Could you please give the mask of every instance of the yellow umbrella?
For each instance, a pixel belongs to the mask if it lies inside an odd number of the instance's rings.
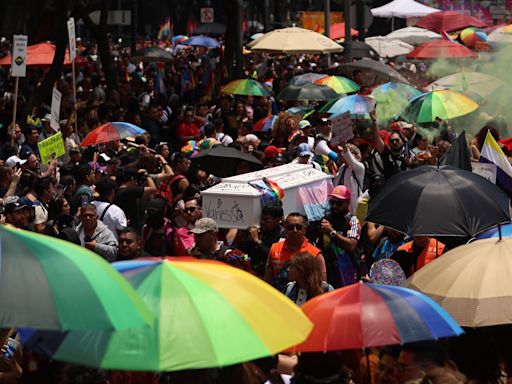
[[[277,29],[267,33],[247,45],[248,48],[253,52],[282,53],[290,54],[311,53],[335,53],[343,51],[343,47],[327,37],[314,31],[295,27]]]
[[[491,238],[477,241],[456,248],[439,257],[419,270],[404,283],[405,287],[413,288],[426,294],[440,304],[460,325],[468,327],[479,327],[503,324],[512,324],[512,270],[512,238],[502,239]]]

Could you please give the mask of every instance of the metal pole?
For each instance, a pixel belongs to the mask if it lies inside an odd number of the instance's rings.
[[[344,3],[344,11],[345,33],[345,39],[344,43],[345,51],[345,57],[351,59],[351,52],[350,54],[351,48],[351,0],[345,0]]]
[[[264,31],[265,33],[269,31],[270,31],[270,0],[264,0],[264,21],[263,19],[264,25]]]
[[[365,38],[365,13],[363,0],[356,0],[357,27],[358,31],[358,40],[364,42]]]
[[[324,24],[325,30],[324,34],[329,38],[330,38],[330,0],[324,0]],[[327,66],[330,67],[331,65],[331,57],[330,53],[327,53]]]
[[[13,132],[15,129],[16,121],[17,107],[17,103],[19,84],[19,77],[16,77],[15,82],[15,87],[14,104],[13,109],[12,126]]]

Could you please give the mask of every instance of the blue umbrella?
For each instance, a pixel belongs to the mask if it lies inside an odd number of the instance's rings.
[[[370,117],[369,113],[374,109],[375,105],[375,101],[368,97],[359,95],[355,94],[357,95],[352,95],[341,98],[333,104],[331,106],[327,111],[335,116],[340,115],[346,112],[349,112],[352,118],[362,118],[369,119]]]
[[[410,100],[414,97],[422,93],[415,88],[407,84],[400,83],[388,82],[377,87],[372,91],[371,96],[377,100],[377,101],[386,100],[388,95],[395,93],[406,98]]]
[[[199,36],[193,36],[186,40],[181,43],[182,45],[199,46],[210,48],[216,48],[220,45],[218,41],[210,37],[202,35],[197,35]]]
[[[512,237],[512,223],[508,223],[506,224],[500,225],[492,228],[481,233],[474,238],[478,240],[490,238],[505,238]]]

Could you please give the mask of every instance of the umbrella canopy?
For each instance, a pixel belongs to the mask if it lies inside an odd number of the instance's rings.
[[[472,51],[468,48],[461,44],[442,39],[440,40],[435,40],[424,43],[417,47],[405,57],[409,59],[447,59],[462,58],[477,57],[477,54]]]
[[[348,63],[341,64],[338,68],[338,73],[352,79],[354,71],[361,70],[368,86],[373,85],[378,85],[386,82],[393,81],[409,84],[409,81],[397,71],[391,67],[378,61],[366,59],[362,59],[357,61]]]
[[[220,36],[224,35],[226,30],[226,25],[225,24],[213,22],[214,23],[207,23],[199,25],[193,32],[192,34],[195,35],[219,36]]]
[[[274,124],[278,117],[275,115],[269,115],[257,121],[253,126],[253,131],[258,132],[267,132],[271,130]]]
[[[402,172],[394,176],[385,184],[383,188],[369,203],[367,220],[382,225],[389,227],[408,235],[419,236],[448,236],[471,237],[497,224],[509,221],[509,198],[500,188],[480,176],[468,171],[449,166],[438,167],[425,165],[414,169]]]
[[[476,238],[478,240],[490,238],[495,238],[495,239],[512,237],[512,223],[505,223],[507,224],[500,225],[490,229],[477,235]]]
[[[508,32],[506,28],[510,27],[508,26],[503,26],[498,28],[497,28],[488,34],[487,42],[492,43],[500,43],[507,44],[512,43],[512,34]]]
[[[421,92],[415,88],[410,85],[399,83],[389,82],[379,86],[374,89],[370,95],[372,97],[378,102],[386,100],[390,94],[397,94],[406,98],[411,99],[421,94]]]
[[[373,90],[370,96],[377,101],[376,108],[376,118],[379,123],[383,123],[393,119],[406,107],[410,100],[420,94],[422,93],[415,88],[407,84],[389,82],[379,86]]]
[[[418,45],[426,42],[432,40],[440,39],[442,35],[423,28],[413,27],[406,27],[392,32],[385,36],[386,38],[394,40],[400,40],[406,43],[413,45]]]
[[[462,42],[467,46],[470,47],[475,47],[478,42],[486,42],[487,40],[487,34],[484,32],[479,30],[474,27],[470,27],[461,31],[459,37]]]
[[[334,40],[344,39],[345,37],[345,23],[335,23],[331,25],[330,30],[330,38]],[[358,31],[352,28],[350,30],[351,36],[358,36]]]
[[[135,51],[132,57],[132,61],[156,62],[173,62],[174,60],[172,54],[164,49],[157,47],[148,47],[150,48],[145,48]]]
[[[404,110],[400,113],[400,117],[408,121],[422,123],[434,122],[438,118],[445,120],[451,119],[469,114],[478,108],[478,104],[464,94],[449,90],[434,90],[417,96],[411,100]]]
[[[491,95],[499,88],[505,85],[506,83],[499,79],[487,74],[476,72],[463,72],[450,75],[437,80],[427,86],[428,91],[429,90],[450,89],[461,92],[470,92],[475,93],[485,98],[486,97]]]
[[[359,59],[364,58],[378,59],[379,55],[374,49],[371,45],[367,44],[364,42],[357,40],[353,40],[349,42],[345,42],[342,44],[345,48],[344,55],[345,57],[350,59],[359,58]]]
[[[468,327],[480,327],[504,324],[512,324],[512,286],[506,283],[512,278],[512,239],[497,240],[493,238],[476,241],[456,248],[449,251],[425,266],[410,277],[404,284],[408,287],[421,291],[431,297],[445,309],[460,325]]]
[[[251,41],[252,40],[255,40],[265,35],[261,32],[257,32],[250,36]]]
[[[27,47],[27,56],[26,65],[29,67],[44,67],[49,66],[52,64],[55,53],[55,45],[50,43],[39,43]],[[12,63],[12,56],[8,55],[0,60],[0,66],[6,67],[10,67]],[[86,59],[78,55],[75,60],[75,65],[82,65],[87,63]],[[69,58],[69,49],[66,49],[64,64],[65,66],[69,66],[72,64]]]
[[[380,7],[375,8],[371,9],[372,14],[377,17],[397,17],[401,18],[422,17],[430,14],[435,12],[439,12],[439,9],[434,8],[426,6],[420,3],[413,0],[395,0]]]
[[[472,27],[483,28],[487,26],[487,24],[474,17],[454,11],[445,11],[441,12],[432,13],[420,19],[416,25],[418,27],[428,29],[437,33],[458,31],[468,27]]]
[[[114,265],[134,287],[156,316],[157,321],[154,327],[116,332],[73,332],[58,335],[54,332],[21,332],[26,345],[48,354],[55,359],[109,369],[119,369],[153,371],[170,371],[224,366],[272,355],[305,339],[312,328],[312,324],[297,306],[280,293],[253,275],[223,263],[192,258],[179,257],[159,259],[153,258],[119,262]]]
[[[327,112],[332,114],[336,116],[340,115],[346,112],[349,112],[352,118],[370,118],[369,113],[374,109],[375,105],[375,101],[367,96],[357,95],[352,95],[341,98],[331,105]]]
[[[321,85],[306,83],[302,85],[288,85],[280,91],[280,92],[276,97],[277,100],[329,100],[335,98],[339,96],[333,89],[325,85]]]
[[[195,46],[199,46],[209,48],[216,48],[220,46],[220,45],[219,41],[208,36],[200,35],[196,35],[198,36],[192,36],[188,39],[180,43],[183,45]]]
[[[218,177],[225,177],[234,176],[236,173],[236,168],[239,162],[244,161],[250,164],[251,171],[255,171],[263,168],[262,164],[256,157],[251,154],[243,152],[235,148],[220,146],[215,146],[213,148],[201,151],[200,153],[191,159],[196,167],[210,174],[212,174]]]
[[[445,311],[433,301],[424,295],[408,289],[384,285],[360,282],[316,297],[304,304],[301,308],[314,324],[313,330],[305,341],[292,349],[297,352],[322,352],[349,349],[359,349],[429,340],[460,335],[464,332]]]
[[[234,80],[222,87],[222,92],[228,94],[242,95],[265,96],[270,96],[271,92],[262,84],[255,80],[251,79],[241,79],[237,80]]]
[[[347,78],[340,76],[326,76],[315,81],[314,83],[321,85],[326,85],[334,90],[337,94],[345,94],[355,92],[359,90],[360,86],[353,81]]]
[[[0,328],[23,327],[50,330],[116,330],[140,327],[151,324],[154,317],[132,287],[102,258],[87,249],[66,241],[2,225],[0,229],[1,252],[0,261]]]
[[[325,36],[316,32],[301,28],[291,27],[289,28],[277,29],[267,33],[262,37],[251,42],[248,46],[253,52],[282,53],[288,54],[315,53],[337,53],[343,50],[342,46]]]
[[[414,50],[414,46],[397,39],[390,39],[386,37],[382,36],[376,36],[365,39],[365,43],[369,45],[378,53],[380,57],[386,58],[390,58],[395,57],[401,55],[405,55],[409,53]]]
[[[133,124],[122,122],[109,122],[98,127],[91,131],[85,138],[80,145],[84,147],[94,145],[110,142],[117,140],[121,140],[127,137],[140,135],[146,133],[145,130]]]
[[[327,74],[316,73],[312,72],[309,72],[304,74],[295,76],[287,83],[290,85],[302,85],[308,83],[313,83],[318,80],[324,78],[328,76]]]
[[[177,36],[173,36],[171,40],[172,40],[172,43],[176,45],[179,44],[180,44],[186,40],[190,38],[189,37],[185,35],[175,35]]]

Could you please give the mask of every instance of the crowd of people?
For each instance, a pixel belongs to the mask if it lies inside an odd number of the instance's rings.
[[[13,109],[13,83],[7,69],[0,69],[0,124],[4,125],[0,132],[0,193],[3,223],[14,227],[45,234],[79,244],[111,262],[150,256],[188,256],[225,262],[256,275],[279,290],[299,306],[315,296],[365,279],[372,280],[371,267],[382,260],[393,260],[403,280],[455,245],[430,237],[407,238],[399,232],[366,221],[360,209],[394,174],[426,164],[436,164],[457,137],[446,122],[441,121],[425,135],[426,129],[400,120],[379,127],[372,113],[371,119],[353,121],[354,138],[337,146],[330,145],[332,130],[329,115],[298,107],[269,97],[218,94],[219,85],[228,81],[219,64],[219,51],[187,47],[175,51],[175,62],[166,63],[163,74],[156,65],[130,61],[130,51],[112,43],[117,89],[107,89],[95,46],[79,40],[80,54],[87,59],[87,65],[77,69],[77,101],[74,105],[72,77],[67,71],[56,85],[62,94],[60,130],[64,139],[66,154],[43,165],[37,143],[57,132],[50,126],[49,105],[37,105],[28,116],[19,114],[15,126],[11,124]],[[264,382],[287,383],[293,370],[292,383],[338,383],[365,382],[369,374],[372,383],[503,383],[512,371],[510,348],[505,337],[509,328],[476,331],[453,340],[367,350],[368,358],[351,352],[272,357],[234,367],[196,372],[183,372],[159,375],[101,371],[53,363],[27,350],[24,358],[2,359],[0,383],[21,382],[106,383]],[[307,216],[294,211],[285,215],[279,200],[262,206],[260,225],[240,230],[222,228],[202,210],[201,191],[219,182],[220,178],[197,167],[193,160],[198,152],[216,146],[228,146],[256,156],[266,168],[289,163],[307,164],[333,176],[334,188],[329,197],[329,210],[321,220],[309,221]],[[329,67],[322,56],[305,55],[297,59],[290,56],[246,57],[246,75],[266,85],[276,95],[292,77],[307,72],[336,74],[336,65]],[[89,132],[103,123],[122,120],[143,128],[147,133],[133,138],[87,147],[79,146]],[[471,154],[477,159],[487,130],[497,138],[507,133],[506,123],[500,118],[489,119],[471,142]],[[43,69],[29,69],[18,99],[18,111],[22,111],[44,74]],[[254,130],[257,121],[276,114],[277,118],[269,131]],[[358,71],[352,74],[364,93],[370,87]],[[235,168],[238,175],[250,171],[249,164],[240,161]],[[7,40],[0,47],[0,55],[10,53]]]

